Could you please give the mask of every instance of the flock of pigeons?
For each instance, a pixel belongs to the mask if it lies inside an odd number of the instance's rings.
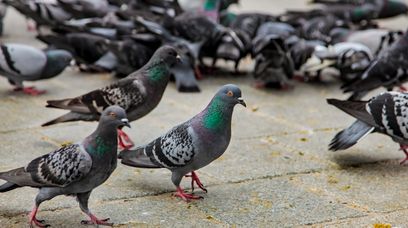
[[[400,92],[385,92],[367,101],[359,101],[370,91],[380,87],[392,90],[395,86],[404,89],[402,84],[408,80],[408,33],[379,28],[375,20],[408,13],[408,8],[404,3],[394,0],[314,0],[313,3],[320,3],[324,7],[305,11],[289,11],[281,15],[254,13],[234,14],[228,10],[229,5],[237,3],[237,0],[207,0],[197,9],[186,10],[175,0],[57,0],[53,1],[17,0],[2,0],[0,14],[4,15],[4,7],[13,7],[27,17],[31,30],[34,20],[38,34],[37,38],[48,45],[47,49],[41,50],[22,44],[2,43],[0,51],[0,74],[6,77],[16,89],[32,95],[38,95],[44,92],[31,87],[24,87],[23,82],[50,78],[58,75],[74,60],[79,69],[86,72],[114,72],[119,79],[114,83],[73,98],[47,101],[47,107],[67,110],[67,113],[42,125],[46,126],[71,121],[100,121],[94,132],[79,143],[71,144],[32,160],[27,166],[0,173],[0,178],[8,182],[0,186],[0,192],[6,192],[21,187],[28,186],[40,189],[28,220],[31,226],[47,227],[44,221],[35,218],[40,204],[59,195],[72,195],[77,197],[81,210],[91,218],[82,224],[113,225],[106,219],[99,219],[88,209],[88,200],[93,189],[105,182],[116,168],[118,157],[124,165],[142,168],[168,168],[172,173],[171,179],[177,190],[175,195],[186,201],[202,198],[193,194],[195,185],[207,192],[195,171],[209,164],[223,154],[227,148],[231,137],[231,119],[235,104],[246,106],[241,91],[236,85],[230,84],[221,87],[204,110],[146,145],[135,147],[131,139],[121,129],[148,114],[158,105],[169,82],[174,77],[179,92],[199,92],[198,80],[205,73],[214,72],[217,60],[222,59],[235,62],[235,71],[239,71],[239,62],[249,54],[255,60],[253,74],[262,86],[285,88],[291,85],[290,79],[300,77],[304,81],[319,81],[322,71],[329,67],[337,69],[345,92],[353,92],[348,100],[328,99],[328,102],[356,118],[353,124],[336,135],[329,146],[330,150],[343,150],[352,146],[369,133],[376,132],[386,134],[399,143],[406,156],[402,163],[408,161],[408,94]],[[191,177],[192,193],[187,193],[179,186],[183,177]],[[205,64],[205,58],[213,59],[210,67]],[[302,76],[293,77],[297,70]]]

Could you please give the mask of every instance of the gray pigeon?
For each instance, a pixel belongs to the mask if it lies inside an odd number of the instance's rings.
[[[400,144],[400,148],[407,157],[400,163],[402,164],[408,161],[408,121],[406,117],[408,114],[408,93],[392,92],[384,92],[379,95],[374,97],[368,101],[343,101],[335,99],[328,99],[329,104],[333,105],[357,119],[352,125],[336,134],[329,145],[329,149],[334,151],[347,149],[355,144],[364,137],[373,132],[376,132],[388,135],[396,142]]]
[[[171,180],[177,189],[176,195],[186,201],[202,198],[191,194],[186,194],[180,186],[181,179],[187,174],[191,172],[192,184],[192,190],[194,190],[194,181],[203,190],[207,192],[197,175],[195,171],[209,164],[223,154],[229,145],[231,134],[231,121],[234,105],[240,104],[246,107],[245,103],[241,96],[241,90],[235,85],[229,84],[220,88],[206,108],[201,112],[191,119],[173,128],[165,134],[146,145],[137,148],[133,150],[124,150],[120,152],[119,157],[125,165],[142,168],[167,168],[172,172],[172,176]]]
[[[380,87],[384,87],[389,90],[392,90],[394,86],[400,86],[408,80],[408,54],[406,50],[408,49],[408,32],[406,32],[399,40],[394,43],[387,49],[381,52],[377,59],[374,60],[363,74],[353,82],[343,86],[344,92],[350,92],[354,93],[350,96],[349,100],[357,100],[361,98],[370,91]],[[404,91],[405,88],[401,87]]]
[[[103,88],[94,90],[81,96],[60,100],[51,100],[47,101],[47,107],[71,110],[70,112],[44,124],[41,126],[46,126],[59,123],[73,121],[94,121],[98,120],[100,113],[107,107],[111,105],[118,105],[125,109],[130,121],[136,120],[146,115],[157,106],[161,99],[170,77],[170,68],[176,63],[179,58],[177,52],[173,47],[167,46],[163,46],[157,50],[147,64],[137,71],[118,81],[110,85]],[[127,137],[124,132],[120,131],[121,137]],[[120,139],[119,144],[123,147],[129,147],[122,143]]]
[[[5,192],[24,186],[38,188],[39,192],[35,199],[35,205],[29,216],[30,227],[34,224],[40,227],[44,227],[48,226],[44,222],[36,218],[37,211],[41,203],[60,195],[75,195],[82,211],[90,217],[90,221],[82,221],[81,224],[112,225],[112,223],[106,222],[110,219],[98,219],[88,208],[88,200],[93,189],[97,187],[106,181],[115,169],[117,165],[117,128],[125,126],[130,127],[125,111],[121,108],[117,106],[110,106],[102,114],[97,129],[89,136],[80,142],[66,146],[37,158],[31,161],[27,166],[0,173],[0,179],[8,181],[0,187],[0,192]]]
[[[51,26],[55,26],[72,18],[72,15],[64,10],[59,4],[52,3],[49,1],[43,1],[11,0],[2,0],[2,4],[3,3],[12,7],[28,18],[30,18],[36,22],[37,28],[42,25]]]
[[[12,85],[16,86],[15,90],[18,91],[22,90],[25,93],[32,95],[38,95],[46,91],[39,91],[32,87],[23,87],[23,81],[33,81],[52,78],[61,73],[70,63],[72,59],[72,55],[68,51],[62,50],[53,50],[43,51],[27,45],[9,43],[0,45],[0,75],[6,77]]]

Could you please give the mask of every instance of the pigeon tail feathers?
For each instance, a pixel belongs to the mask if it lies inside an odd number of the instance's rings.
[[[363,138],[372,132],[375,128],[359,120],[356,120],[352,125],[345,129],[337,133],[333,139],[332,139],[330,144],[329,146],[329,150],[335,151],[340,150],[344,150],[349,148],[354,145],[358,142]]]

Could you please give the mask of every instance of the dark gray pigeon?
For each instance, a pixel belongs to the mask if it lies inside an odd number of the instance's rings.
[[[78,33],[74,33],[62,34],[53,34],[43,35],[39,34],[36,38],[52,47],[69,51],[75,59],[76,64],[81,68],[79,69],[86,71],[88,65],[93,63],[100,59],[102,56],[108,52],[108,48],[103,45],[105,38],[100,36],[87,33]]]
[[[23,81],[34,81],[52,78],[60,74],[70,63],[72,59],[72,55],[68,52],[64,50],[53,50],[43,51],[27,45],[9,43],[0,45],[0,74],[8,79],[10,83],[16,87],[15,90],[20,91],[32,95],[38,95],[46,92],[37,90],[33,87],[23,87]]]
[[[168,168],[172,173],[172,182],[177,187],[177,191],[176,195],[184,200],[197,199],[202,198],[191,194],[186,194],[180,186],[181,179],[187,174],[191,172],[192,182],[192,190],[194,190],[194,181],[203,190],[207,192],[195,172],[197,170],[209,164],[223,154],[229,145],[231,134],[231,120],[234,107],[237,104],[246,105],[241,96],[241,90],[235,85],[229,84],[220,88],[206,108],[191,119],[173,128],[165,134],[146,145],[137,148],[133,150],[127,150],[121,151],[119,157],[125,165],[142,168]]]
[[[130,121],[136,120],[146,115],[157,106],[161,99],[170,77],[170,69],[176,62],[179,57],[176,50],[172,47],[168,46],[163,46],[157,50],[148,63],[139,70],[116,82],[103,88],[94,90],[78,97],[59,100],[51,100],[47,101],[47,107],[70,110],[70,112],[44,124],[41,126],[46,126],[64,122],[75,121],[97,121],[103,109],[111,105],[118,105],[125,109]],[[119,144],[123,147],[128,147],[122,144],[123,142],[120,139]],[[120,130],[121,137],[126,137]]]
[[[381,133],[390,136],[395,142],[399,143],[401,149],[407,157],[400,163],[402,164],[408,161],[408,121],[406,117],[408,114],[408,93],[392,92],[384,92],[379,95],[374,97],[368,101],[343,101],[335,99],[329,99],[327,100],[329,104],[333,105],[357,119],[352,125],[336,134],[329,145],[329,149],[334,151],[347,149],[355,144],[364,137],[373,132]]]
[[[389,90],[392,90],[396,86],[400,86],[408,80],[408,51],[408,33],[406,32],[399,40],[391,45],[388,49],[383,51],[370,65],[366,71],[361,76],[351,83],[343,86],[344,92],[350,92],[354,93],[350,96],[349,100],[357,100],[361,98],[370,91],[380,87],[384,87]]]
[[[31,187],[38,188],[39,192],[35,199],[35,205],[29,216],[30,226],[36,225],[40,227],[47,227],[44,221],[38,220],[36,216],[39,207],[41,203],[60,195],[69,195],[76,196],[77,200],[82,211],[90,217],[90,221],[82,221],[81,224],[109,225],[113,224],[106,222],[110,219],[99,219],[91,213],[88,207],[88,200],[93,189],[97,187],[106,181],[115,169],[117,165],[117,128],[125,126],[130,126],[124,110],[117,106],[110,106],[102,114],[97,128],[90,136],[86,137],[83,141],[60,148],[50,153],[37,158],[31,161],[27,166],[0,173],[0,179],[8,181],[0,187],[0,192],[5,192],[22,187]]]

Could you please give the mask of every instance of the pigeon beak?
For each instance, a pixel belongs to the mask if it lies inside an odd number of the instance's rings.
[[[237,99],[239,104],[240,104],[245,107],[246,107],[246,104],[244,100],[243,101],[243,97],[242,99],[241,97]]]
[[[125,126],[129,127],[130,129],[131,127],[127,118],[123,118],[122,120],[121,118],[121,121],[124,125]]]
[[[177,53],[176,59],[179,64],[181,61],[181,56],[178,54]]]

